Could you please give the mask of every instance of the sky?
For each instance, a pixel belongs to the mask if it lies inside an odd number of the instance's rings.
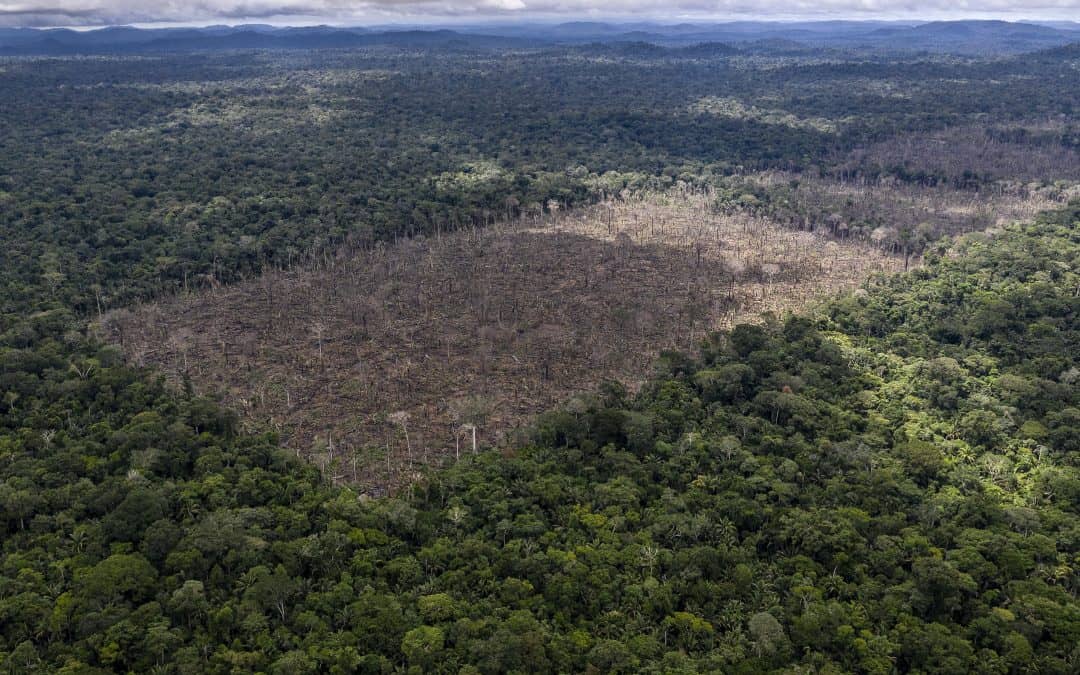
[[[642,20],[669,22],[724,21],[748,19],[769,20],[874,19],[931,20],[965,18],[997,18],[1009,20],[1080,20],[1080,0],[0,0],[0,26],[97,26],[122,24],[145,25],[189,25],[263,23],[286,25],[334,24],[339,25],[363,25],[397,23],[442,24],[491,21]]]

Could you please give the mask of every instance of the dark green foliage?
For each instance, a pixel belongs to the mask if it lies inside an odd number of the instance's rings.
[[[589,56],[571,49],[418,53],[393,49],[72,59],[9,59],[0,64],[0,87],[7,101],[0,112],[0,328],[18,323],[26,307],[58,306],[88,315],[165,291],[206,287],[323,255],[342,244],[365,246],[379,240],[482,223],[542,207],[549,200],[571,205],[634,184],[703,181],[750,169],[835,170],[835,151],[955,124],[996,122],[993,139],[1009,144],[1073,147],[1074,127],[1038,134],[1027,132],[1024,120],[1069,119],[1078,104],[1078,75],[1067,55],[964,61],[945,56],[903,62],[856,52],[829,56],[735,61],[725,52],[644,61],[635,56]],[[696,102],[715,97],[735,99],[794,120],[825,119],[834,129],[750,115],[718,115],[697,111]],[[900,173],[901,180],[979,189],[982,177],[907,175],[908,168],[860,166],[863,179]],[[769,198],[770,207],[782,213],[783,191]]]
[[[1080,454],[1080,239],[1077,207],[995,235],[967,237],[948,258],[937,245],[924,268],[829,304],[822,315],[741,327],[710,339],[699,358],[666,353],[640,395],[612,385],[540,418],[531,448],[468,459],[395,499],[369,500],[327,485],[313,468],[281,452],[274,437],[241,432],[236,417],[213,402],[169,389],[87,335],[86,316],[154,293],[227,281],[350,245],[474,224],[643,184],[714,180],[741,167],[830,169],[827,151],[990,116],[999,122],[1073,114],[1079,89],[1069,50],[1006,60],[896,62],[865,57],[735,64],[722,49],[671,58],[631,48],[597,58],[587,50],[424,55],[394,50],[275,56],[251,53],[127,59],[5,60],[0,71],[0,449],[0,672],[589,672],[760,672],[769,670],[1071,673],[1079,669]],[[733,96],[799,117],[844,120],[835,130],[689,112],[708,96]],[[1072,127],[1035,137],[999,124],[987,133],[996,142],[1075,147]],[[983,188],[984,177],[923,175],[898,166],[880,169],[905,181]],[[738,187],[731,200],[776,206],[785,193],[755,194]],[[903,98],[865,86],[882,78],[903,87]]]
[[[327,488],[313,469],[279,454],[272,437],[238,434],[231,417],[206,400],[179,397],[119,363],[112,350],[72,340],[7,335],[0,357],[7,398],[0,410],[0,525],[3,529],[3,566],[0,570],[0,664],[10,672],[354,672],[422,671],[435,672],[757,672],[794,666],[837,672],[1076,672],[1079,654],[1080,466],[1078,460],[1080,206],[995,234],[971,236],[924,268],[831,303],[819,319],[794,317],[713,337],[699,360],[666,355],[656,379],[634,398],[615,385],[539,420],[536,446],[511,457],[488,453],[432,476],[407,498],[364,501],[348,490]],[[991,323],[975,321],[989,297],[1002,304]],[[69,318],[40,316],[35,331]]]

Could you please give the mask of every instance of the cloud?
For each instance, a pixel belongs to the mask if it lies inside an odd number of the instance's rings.
[[[938,18],[956,16],[1019,18],[1064,18],[1080,16],[1080,0],[509,0],[0,0],[0,25],[94,25],[140,23],[181,23],[236,22],[255,19],[287,23],[291,20],[320,20],[330,23],[357,23],[402,20],[407,21],[500,18],[504,19],[604,17],[626,18],[633,17],[674,21],[734,18]]]

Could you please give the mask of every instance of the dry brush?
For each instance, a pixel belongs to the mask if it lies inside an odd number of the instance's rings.
[[[883,255],[868,244],[835,241],[816,234],[783,228],[761,217],[715,212],[712,192],[683,190],[663,193],[625,194],[583,210],[553,210],[488,227],[379,245],[372,249],[344,251],[309,268],[269,272],[255,280],[168,299],[107,315],[101,329],[135,360],[159,366],[178,382],[188,379],[199,392],[220,394],[251,424],[276,428],[289,446],[317,463],[331,480],[355,482],[374,492],[414,480],[420,469],[499,442],[537,412],[610,378],[633,386],[647,375],[653,358],[663,349],[691,349],[706,332],[760,315],[805,306],[813,297],[852,287],[876,273],[901,270],[903,259]]]

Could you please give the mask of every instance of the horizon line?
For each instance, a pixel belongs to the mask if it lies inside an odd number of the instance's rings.
[[[164,30],[172,28],[238,28],[260,26],[279,28],[304,28],[321,27],[347,29],[354,28],[381,29],[459,27],[499,27],[532,26],[557,27],[561,25],[580,23],[625,26],[647,24],[659,27],[671,27],[683,25],[700,26],[718,26],[745,23],[770,24],[827,24],[832,23],[899,24],[918,25],[932,23],[959,22],[997,22],[1039,25],[1050,23],[1075,25],[1080,29],[1080,21],[1074,18],[1026,17],[1005,16],[998,14],[991,16],[952,16],[898,17],[894,16],[827,18],[815,16],[786,16],[758,15],[754,18],[744,17],[683,17],[665,21],[659,18],[614,16],[606,17],[565,15],[536,17],[474,17],[462,18],[438,16],[390,21],[365,21],[358,19],[335,21],[327,17],[295,20],[278,20],[254,17],[233,21],[207,20],[142,22],[138,21],[109,23],[0,25],[0,29],[53,30],[69,30],[83,32],[121,28],[144,30]]]

